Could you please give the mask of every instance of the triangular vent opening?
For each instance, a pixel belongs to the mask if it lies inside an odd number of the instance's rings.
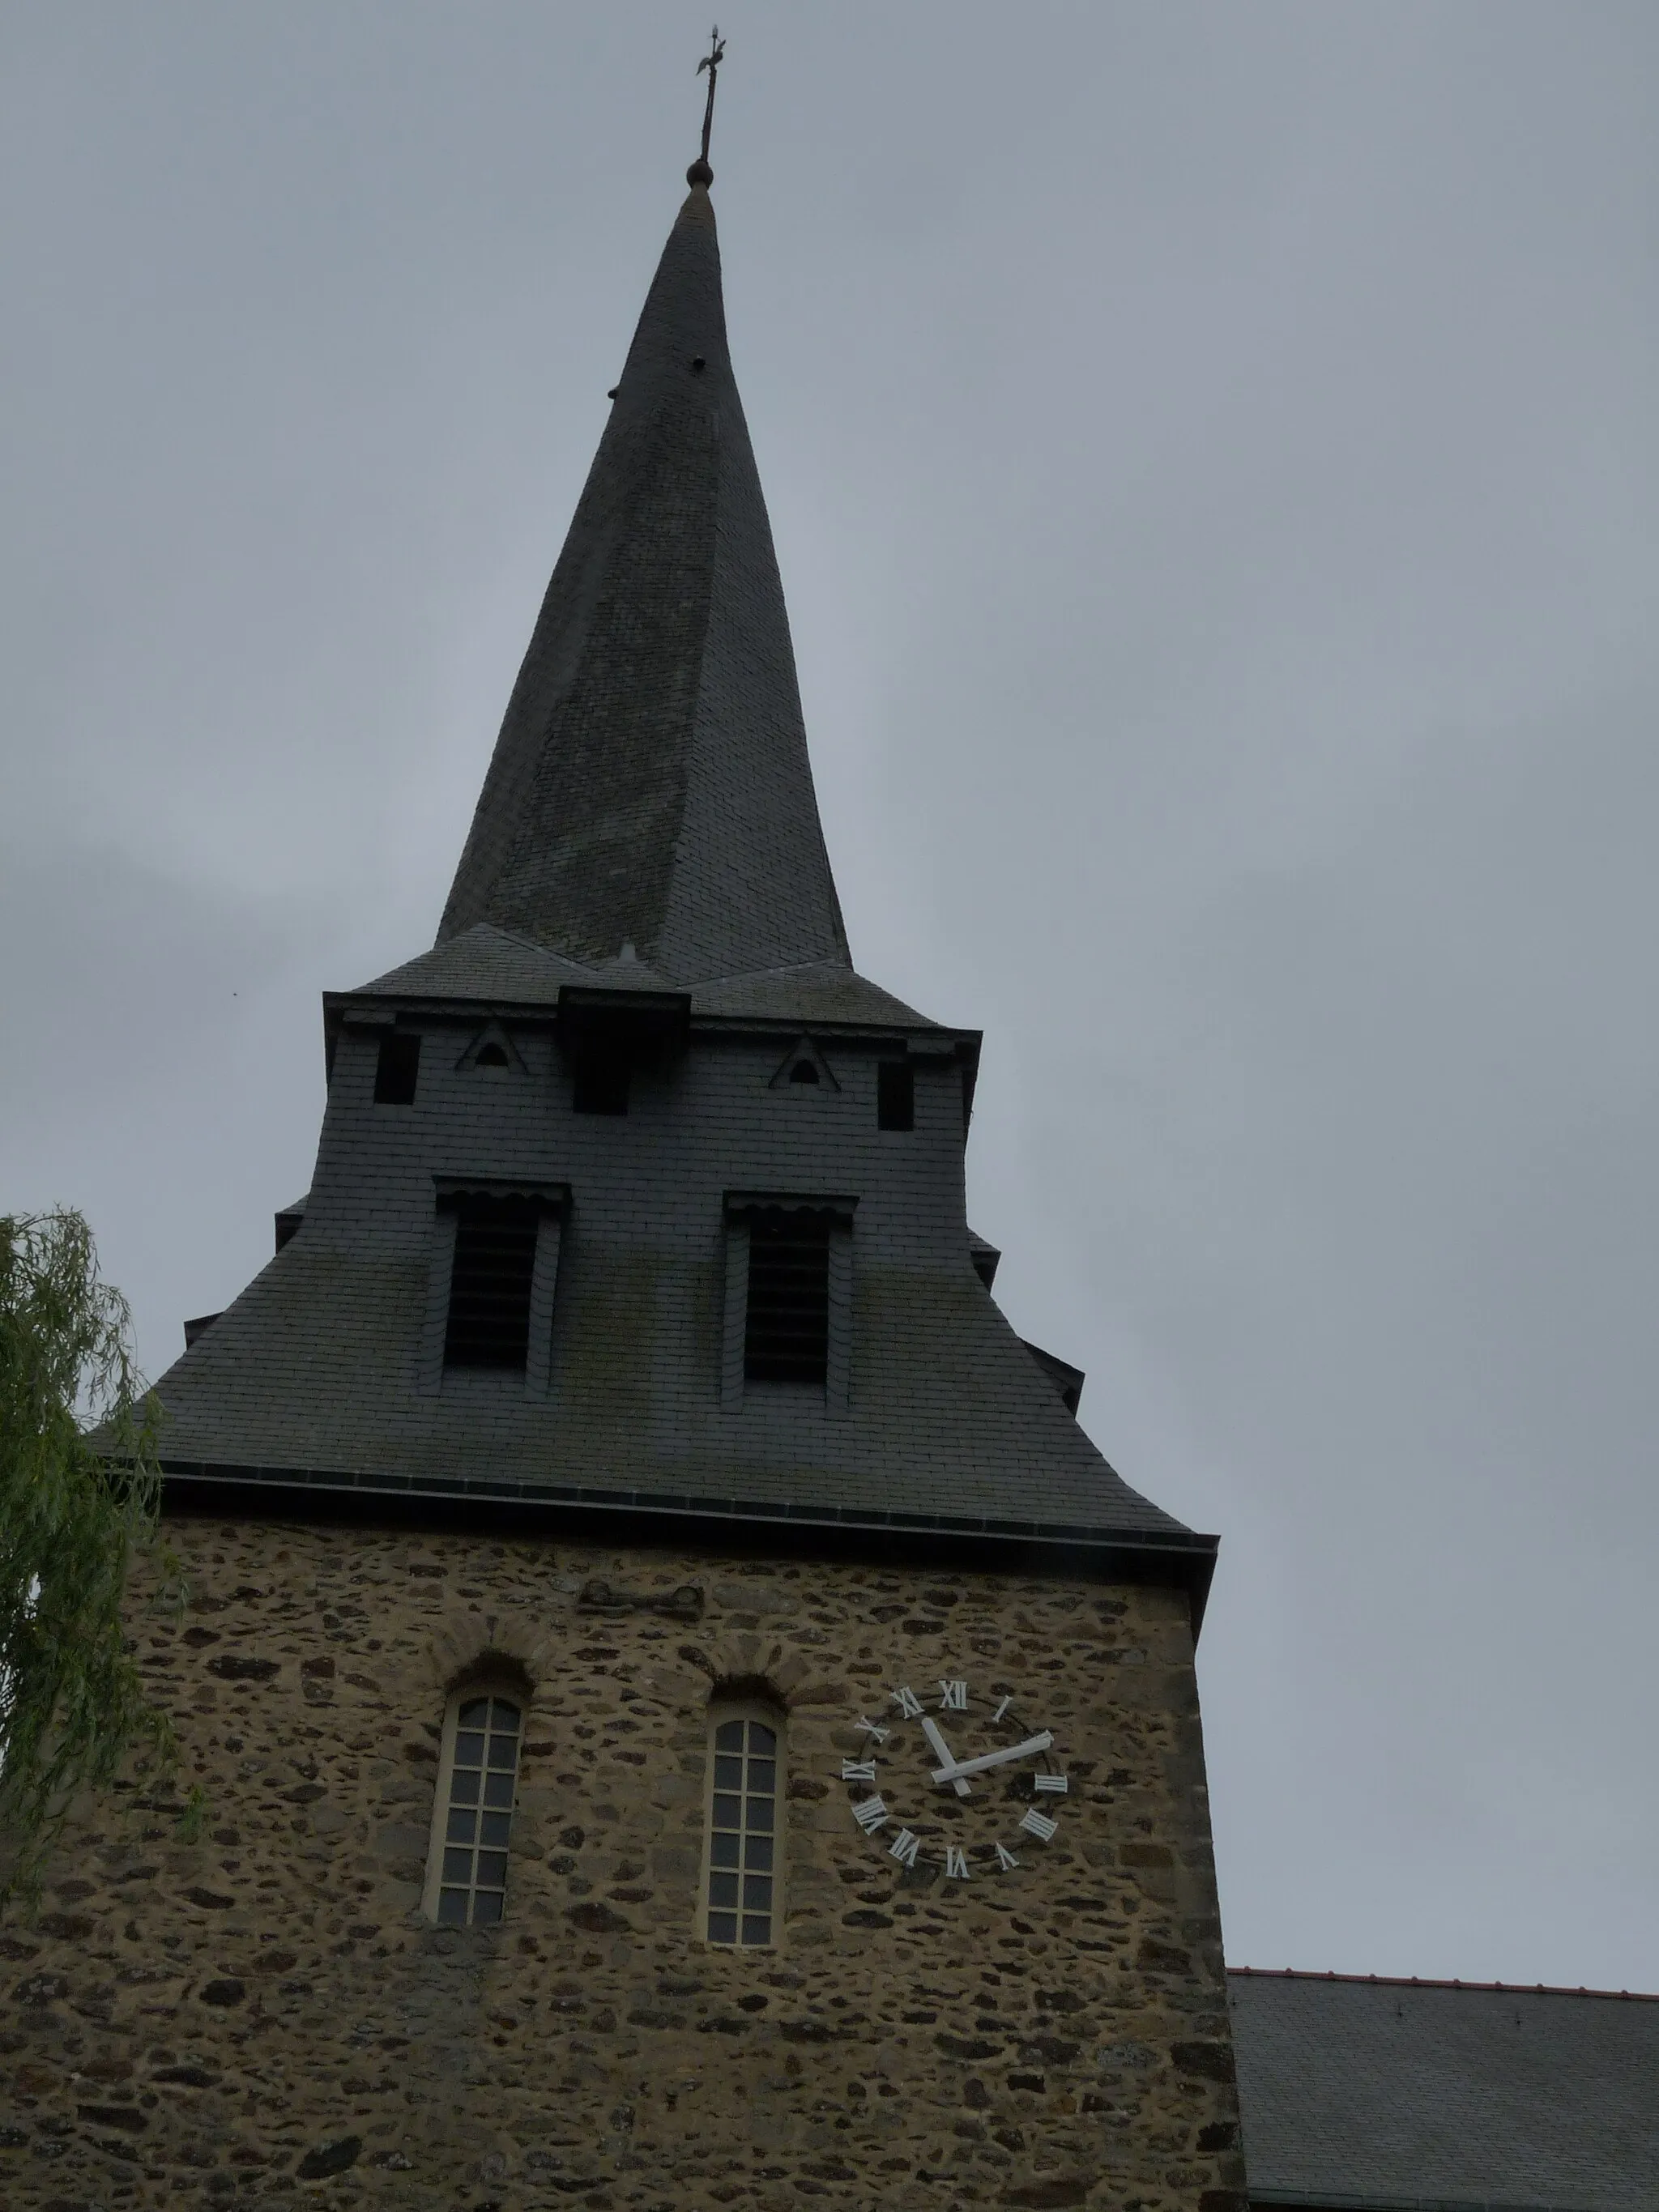
[[[457,1062],[458,1070],[527,1076],[528,1071],[518,1048],[500,1021],[493,1018],[472,1039]]]
[[[811,1039],[804,1035],[793,1046],[772,1077],[770,1089],[794,1089],[825,1094],[837,1092],[841,1087],[823,1055]]]

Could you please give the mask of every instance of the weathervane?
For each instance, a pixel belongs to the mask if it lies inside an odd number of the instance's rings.
[[[717,25],[712,29],[710,52],[698,62],[696,74],[708,73],[708,85],[702,126],[700,158],[688,169],[687,179],[689,184],[708,185],[713,182],[713,173],[708,159],[717,75],[725,51],[725,42],[721,40]]]

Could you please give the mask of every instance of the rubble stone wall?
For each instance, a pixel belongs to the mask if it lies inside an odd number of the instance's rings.
[[[184,1752],[179,1783],[207,1792],[198,1834],[141,1784],[93,1801],[50,1870],[40,1915],[0,1929],[0,2201],[15,2212],[100,2212],[179,2202],[544,2212],[543,2208],[888,2206],[1111,2207],[1137,2212],[1243,2212],[1243,2174],[1190,1632],[1180,1593],[1061,1579],[634,1551],[438,1533],[173,1519],[190,1603],[176,1620],[135,1593],[132,1625],[152,1692],[174,1717]],[[840,1770],[894,1683],[957,1674],[1014,1691],[1052,1728],[1070,1784],[1058,1832],[1004,1878],[957,1883],[903,1869],[854,1823]],[[446,1695],[489,1656],[526,1685],[528,1711],[506,1921],[492,1929],[436,1929],[419,1913]],[[775,1951],[722,1953],[697,1940],[709,1698],[719,1680],[765,1686],[787,1716],[785,1928]]]

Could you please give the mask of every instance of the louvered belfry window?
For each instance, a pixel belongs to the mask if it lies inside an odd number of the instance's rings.
[[[831,1224],[828,1215],[795,1210],[758,1211],[750,1219],[744,1370],[746,1380],[824,1384],[827,1372],[830,1298],[829,1264]]]
[[[514,1700],[495,1694],[464,1696],[453,1710],[435,1917],[441,1924],[491,1924],[502,1919],[520,1737],[521,1711]]]
[[[527,1358],[530,1310],[540,1209],[532,1199],[468,1194],[456,1202],[457,1223],[444,1352],[445,1365],[524,1370]]]

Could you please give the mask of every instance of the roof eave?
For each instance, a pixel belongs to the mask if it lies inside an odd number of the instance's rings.
[[[283,1510],[297,1494],[350,1518],[409,1520],[432,1515],[444,1520],[463,1507],[474,1524],[480,1511],[532,1528],[624,1541],[733,1545],[757,1540],[811,1555],[861,1555],[875,1545],[884,1558],[902,1557],[937,1567],[948,1562],[996,1572],[1069,1572],[1093,1580],[1176,1587],[1188,1595],[1194,1641],[1200,1632],[1218,1551],[1218,1536],[1177,1529],[1147,1531],[846,1509],[826,1505],[687,1497],[468,1477],[390,1477],[352,1471],[178,1461],[162,1457],[166,1500],[177,1508],[259,1514]]]
[[[550,999],[522,1000],[497,994],[475,997],[351,990],[322,994],[325,1036],[332,1036],[347,1025],[389,1026],[400,1014],[473,1024],[494,1018],[531,1026],[557,1027],[561,1004]],[[866,1015],[851,1018],[828,1018],[800,1012],[724,1014],[697,1012],[693,993],[690,1030],[699,1035],[798,1036],[804,1031],[854,1041],[863,1036],[884,1042],[927,1036],[976,1072],[982,1047],[982,1030],[950,1027],[921,1018],[883,1021]]]

